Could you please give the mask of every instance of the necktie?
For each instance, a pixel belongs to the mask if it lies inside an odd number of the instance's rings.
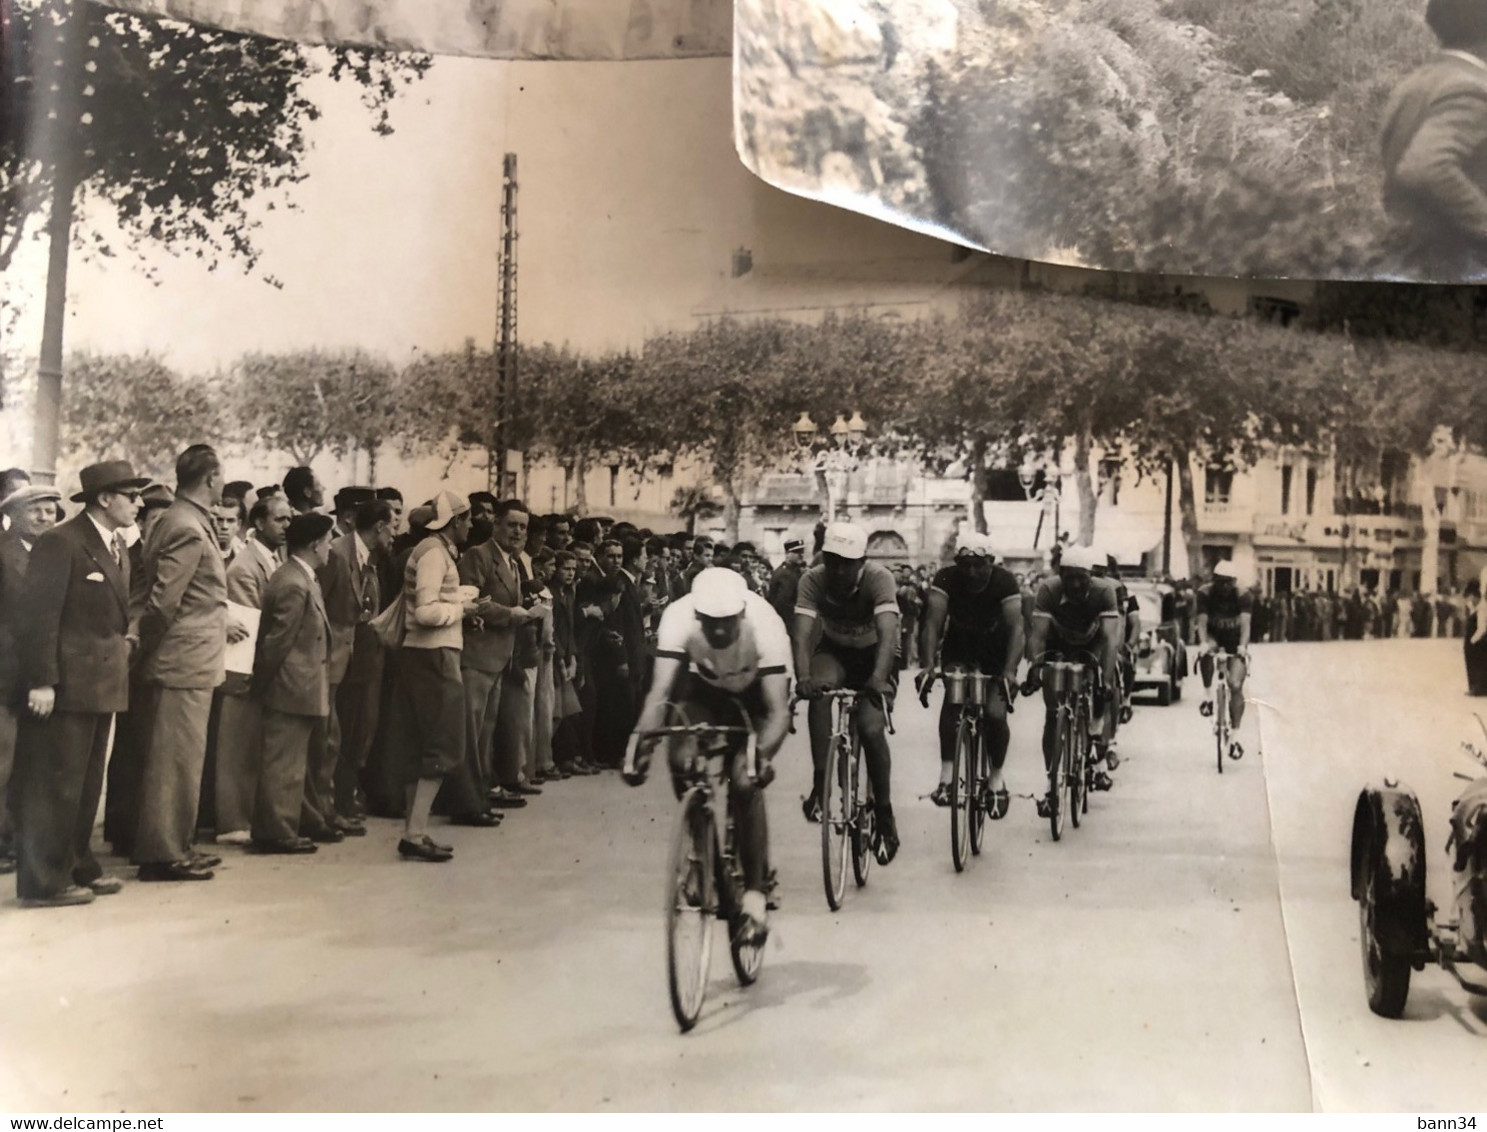
[[[122,565],[126,551],[124,540],[123,532],[115,532],[112,542],[112,549],[116,565],[122,567]]]
[[[377,613],[378,597],[378,582],[376,572],[370,560],[362,566],[362,606],[361,621],[371,621]]]

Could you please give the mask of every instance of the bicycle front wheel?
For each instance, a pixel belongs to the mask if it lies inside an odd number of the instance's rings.
[[[839,910],[844,898],[846,878],[846,848],[851,815],[851,796],[848,761],[844,743],[839,736],[834,736],[830,744],[820,786],[823,881],[828,907],[833,911]]]
[[[958,726],[953,758],[953,773],[951,787],[951,839],[952,861],[956,872],[962,872],[969,860],[972,814],[975,808],[975,790],[974,741],[968,719],[963,713]]]
[[[711,957],[712,923],[715,916],[715,842],[711,816],[702,789],[692,788],[684,797],[671,848],[666,897],[666,918],[669,994],[674,1015],[683,1033],[695,1026],[705,1000]]]
[[[1054,762],[1049,772],[1049,785],[1048,800],[1051,838],[1055,841],[1061,840],[1064,827],[1064,804],[1063,800],[1070,761],[1071,723],[1067,711],[1061,707],[1058,713]]]
[[[980,855],[983,845],[988,799],[989,768],[986,748],[987,740],[985,732],[978,729],[975,734],[971,746],[973,756],[971,762],[973,773],[969,776],[971,789],[970,820],[970,848],[973,855]]]
[[[1228,701],[1229,691],[1226,674],[1221,673],[1216,675],[1217,683],[1214,700],[1214,728],[1218,773],[1223,775],[1225,758],[1229,735],[1229,710]]]

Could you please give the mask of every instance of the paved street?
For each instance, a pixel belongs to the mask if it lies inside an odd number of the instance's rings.
[[[1252,693],[1264,702],[1245,723],[1246,757],[1217,776],[1195,677],[1178,705],[1142,707],[1124,732],[1116,791],[1094,796],[1087,824],[1054,845],[1029,800],[989,827],[987,852],[959,876],[950,865],[948,815],[923,799],[936,778],[932,715],[904,696],[895,741],[901,856],[831,914],[821,892],[818,830],[799,817],[809,766],[803,735],[792,739],[770,792],[773,841],[785,891],[759,984],[737,988],[719,928],[709,1003],[696,1032],[678,1035],[666,999],[660,893],[674,803],[660,779],[632,792],[611,775],[559,783],[496,831],[447,829],[458,856],[446,867],[398,862],[393,823],[373,821],[372,835],[301,859],[229,858],[211,885],[137,886],[83,909],[24,911],[0,905],[0,943],[9,975],[0,1032],[0,1107],[25,1110],[574,1109],[1048,1109],[1113,1110],[1480,1109],[1487,1098],[1480,1071],[1487,1012],[1439,971],[1417,975],[1406,1021],[1388,1023],[1367,1013],[1359,971],[1356,912],[1347,890],[1347,835],[1357,788],[1387,770],[1421,790],[1432,854],[1444,844],[1455,744],[1472,733],[1454,641],[1260,646]],[[1027,794],[1040,787],[1037,703],[1016,711],[1009,784]],[[1432,892],[1441,892],[1446,855],[1438,852]]]

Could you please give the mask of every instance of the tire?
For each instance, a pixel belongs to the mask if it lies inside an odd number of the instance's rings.
[[[1069,722],[1066,712],[1060,707],[1056,735],[1055,760],[1050,772],[1049,793],[1048,797],[1050,808],[1049,817],[1051,837],[1055,842],[1061,839],[1064,827],[1064,796],[1069,760]]]
[[[956,872],[963,871],[970,858],[970,830],[975,802],[975,775],[973,739],[968,718],[963,714],[959,722],[953,756],[953,767],[951,787],[951,841],[952,861]]]
[[[1381,1017],[1395,1019],[1402,1016],[1409,991],[1411,968],[1410,956],[1389,950],[1381,936],[1393,934],[1386,923],[1388,913],[1375,899],[1379,862],[1371,865],[1362,897],[1359,901],[1361,945],[1366,996],[1370,1010]]]
[[[847,845],[851,820],[850,769],[845,745],[834,738],[829,749],[820,785],[823,883],[828,906],[833,911],[840,910],[844,898],[847,863]]]
[[[989,767],[986,749],[986,736],[984,731],[978,730],[974,744],[974,758],[973,765],[975,769],[972,803],[970,810],[970,847],[973,855],[980,855],[983,846],[987,812],[983,803],[987,796],[989,777]]]
[[[712,819],[702,790],[694,787],[684,796],[671,846],[666,895],[666,920],[669,994],[674,1015],[683,1033],[693,1028],[702,1010],[710,971],[713,922],[716,914],[715,861],[715,839]]]
[[[1072,733],[1070,756],[1070,771],[1067,782],[1069,818],[1074,828],[1079,828],[1087,805],[1087,792],[1090,769],[1089,764],[1090,742],[1087,729],[1087,716],[1081,706]]]
[[[1214,699],[1214,728],[1218,773],[1223,775],[1229,728],[1228,693],[1227,682],[1216,685]],[[1222,675],[1216,672],[1215,681],[1222,680]]]
[[[855,821],[851,827],[850,838],[853,873],[857,888],[866,885],[874,856],[875,813],[872,798],[870,781],[866,771],[865,760],[854,723],[851,730],[850,780],[852,785],[851,796],[855,804]]]

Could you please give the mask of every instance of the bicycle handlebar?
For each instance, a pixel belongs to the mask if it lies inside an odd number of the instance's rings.
[[[875,701],[884,713],[887,732],[895,735],[891,706],[887,696],[869,689],[859,689],[832,687],[822,687],[811,696],[802,696],[798,690],[792,692],[789,702],[789,708],[791,719],[790,732],[795,734],[794,721],[796,707],[802,702],[818,700],[849,700],[854,702],[860,697],[865,697],[871,702]]]
[[[745,769],[748,780],[753,783],[757,778],[757,759],[758,737],[753,728],[740,726],[726,726],[709,723],[699,723],[687,725],[672,725],[638,731],[634,734],[641,741],[673,735],[701,734],[716,735],[746,735],[745,758]]]

